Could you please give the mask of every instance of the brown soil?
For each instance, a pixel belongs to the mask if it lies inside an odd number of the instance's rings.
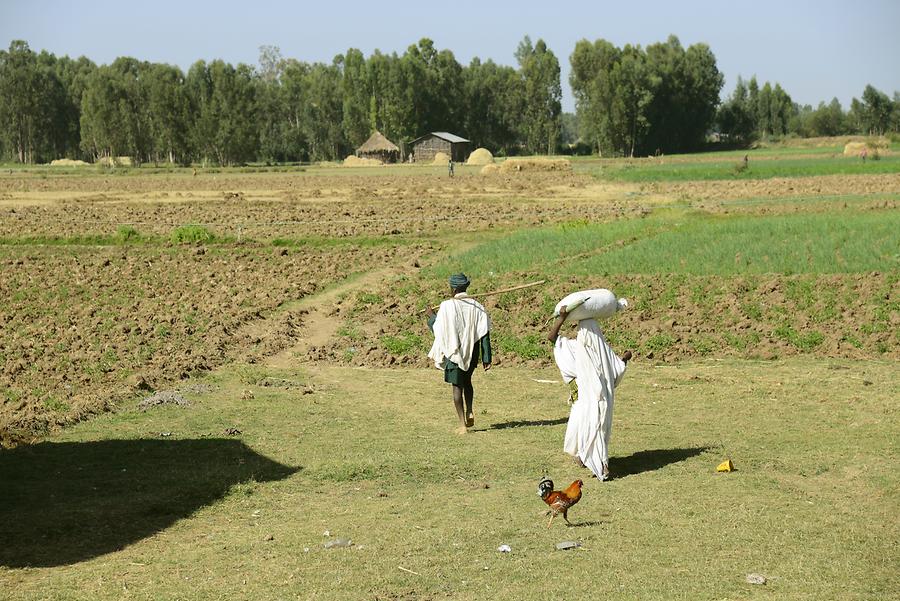
[[[332,282],[338,282],[352,270],[369,270],[388,263],[410,264],[423,249],[416,246],[363,248],[350,245],[331,249],[286,249],[238,245],[222,247],[106,247],[0,246],[0,297],[11,301],[0,304],[0,365],[0,392],[6,400],[0,406],[0,442],[8,445],[103,410],[145,388],[155,389],[232,360],[256,362],[294,344],[304,323],[307,308],[284,304],[310,295]]]
[[[430,334],[415,309],[420,298],[441,299],[445,283],[421,280],[417,269],[446,254],[447,246],[475,239],[470,233],[581,220],[601,221],[643,213],[674,201],[711,211],[829,210],[821,195],[897,193],[900,174],[678,184],[611,184],[572,172],[522,173],[484,177],[462,170],[452,179],[413,168],[406,172],[387,167],[364,176],[345,170],[321,170],[313,177],[302,174],[52,175],[0,175],[0,237],[16,241],[37,236],[33,243],[0,245],[0,445],[13,444],[113,407],[120,401],[234,360],[288,366],[321,360],[356,365],[424,365]],[[613,277],[602,285],[627,292],[633,307],[605,326],[617,350],[634,349],[637,360],[668,361],[704,355],[732,355],[764,358],[809,352],[824,356],[898,359],[897,273],[832,276],[714,277]],[[600,285],[595,282],[552,281],[543,288],[491,298],[499,363],[548,364],[549,348],[541,344],[546,316],[539,308],[571,291]],[[202,223],[215,233],[240,239],[241,243],[200,247],[167,244],[108,246],[42,244],[40,238],[111,235],[127,223],[143,234],[165,235],[187,223]],[[330,237],[344,241],[274,249],[267,240]],[[831,300],[810,302],[797,289],[832,289]],[[534,274],[506,274],[499,287],[536,279]],[[758,204],[756,199],[795,198],[797,203]],[[895,201],[873,199],[862,206],[896,206]]]

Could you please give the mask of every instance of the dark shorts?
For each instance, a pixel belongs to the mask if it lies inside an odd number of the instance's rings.
[[[480,359],[480,341],[476,341],[474,347],[468,370],[463,370],[455,363],[446,359],[444,363],[444,381],[460,387],[471,385],[471,377],[479,363]]]

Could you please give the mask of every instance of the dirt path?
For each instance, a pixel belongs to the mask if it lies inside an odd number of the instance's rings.
[[[374,285],[382,279],[391,277],[397,274],[395,267],[387,267],[352,276],[322,292],[285,305],[281,310],[294,312],[307,310],[304,319],[304,335],[298,343],[267,358],[264,363],[266,367],[282,369],[295,367],[300,360],[311,347],[324,344],[335,335],[341,323],[339,318],[331,314],[333,305],[342,297]]]

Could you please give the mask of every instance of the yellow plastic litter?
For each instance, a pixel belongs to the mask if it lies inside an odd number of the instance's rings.
[[[716,469],[717,472],[730,472],[734,470],[734,465],[730,459],[726,459],[726,460],[719,464]]]

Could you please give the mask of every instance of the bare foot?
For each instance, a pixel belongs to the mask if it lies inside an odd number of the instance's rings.
[[[455,431],[455,433],[459,435],[463,435],[467,434],[467,428],[464,426],[459,426]]]
[[[582,460],[578,456],[574,456],[576,457],[573,457],[573,462],[579,467],[584,468],[586,467]]]
[[[630,350],[626,350],[624,354],[622,356],[622,361],[626,363],[633,357],[632,353]]]

